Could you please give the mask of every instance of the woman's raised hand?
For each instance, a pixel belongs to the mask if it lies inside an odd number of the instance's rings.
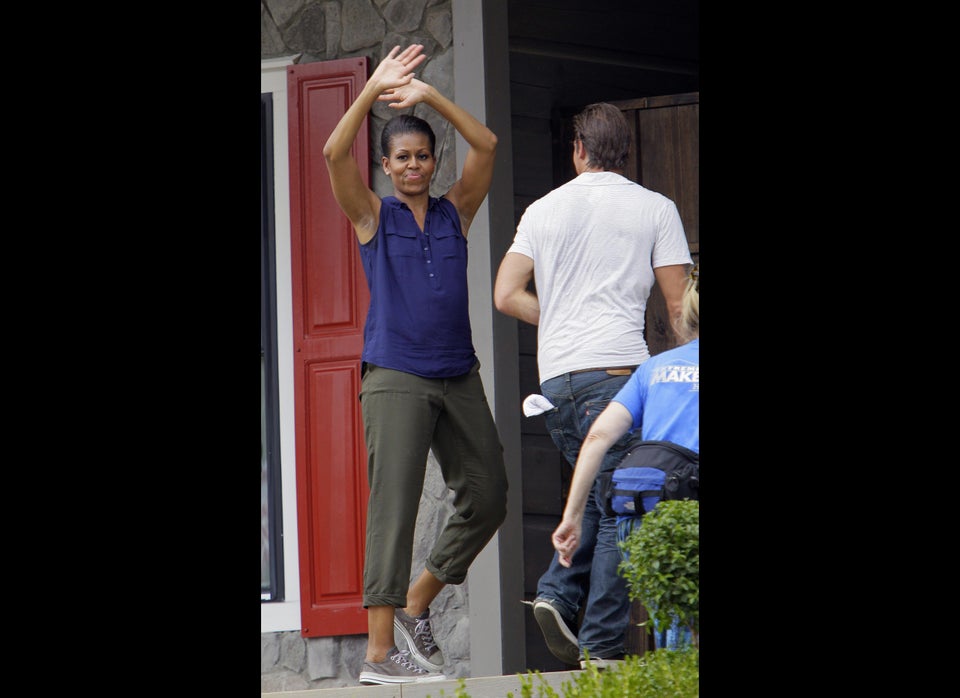
[[[421,53],[424,47],[420,44],[412,44],[401,52],[399,45],[395,46],[377,67],[370,79],[382,90],[391,90],[406,85],[413,79],[414,75],[413,71],[428,57]]]
[[[400,109],[412,106],[422,101],[425,97],[429,88],[427,84],[418,79],[414,78],[407,84],[394,88],[385,90],[376,100],[381,101],[390,102],[389,107]]]

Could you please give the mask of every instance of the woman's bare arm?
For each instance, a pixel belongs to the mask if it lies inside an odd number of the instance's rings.
[[[351,152],[354,143],[360,128],[370,109],[384,91],[400,87],[413,80],[413,70],[427,58],[421,52],[424,46],[415,44],[400,52],[400,46],[394,47],[378,66],[358,96],[342,117],[328,138],[323,150],[334,196],[338,204],[353,225],[359,241],[366,244],[373,236],[377,229],[381,199],[363,181],[360,169]]]
[[[552,535],[553,544],[559,555],[559,562],[569,568],[573,556],[580,544],[582,523],[586,503],[606,453],[633,426],[633,416],[627,408],[619,402],[611,401],[608,405],[594,421],[581,447],[574,470],[573,478],[561,522]]]

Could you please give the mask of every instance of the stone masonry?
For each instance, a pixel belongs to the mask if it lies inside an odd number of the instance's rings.
[[[419,67],[419,76],[449,97],[454,96],[451,0],[261,0],[261,59],[300,55],[297,64],[368,55],[371,71],[394,45],[423,44],[428,60]],[[297,631],[261,634],[261,693],[356,686],[366,647],[366,635],[305,638]],[[468,591],[467,584],[446,587],[432,604],[434,634],[445,655],[444,673],[450,678],[470,677]],[[431,452],[418,519],[412,574],[416,577],[444,521],[452,511],[452,495],[443,482],[438,465]],[[445,192],[456,180],[455,131],[430,108],[419,104],[412,112],[428,121],[436,133],[439,164],[430,192],[436,197]],[[371,168],[373,188],[381,197],[392,193],[392,186],[380,167],[379,136],[386,121],[397,112],[378,102],[371,111]]]

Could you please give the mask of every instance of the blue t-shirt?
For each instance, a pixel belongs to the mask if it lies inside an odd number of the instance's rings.
[[[645,440],[666,440],[680,445],[699,453],[699,337],[687,343],[656,355],[641,364],[613,400],[624,405],[633,416],[633,429],[641,428],[641,438]]]
[[[446,378],[466,374],[477,360],[472,340],[467,287],[467,242],[462,233],[459,215],[452,203],[444,198],[430,198],[423,231],[419,227],[411,210],[394,196],[383,197],[377,232],[368,243],[359,246],[370,294],[370,303],[365,324],[362,360],[372,364],[430,378]]]

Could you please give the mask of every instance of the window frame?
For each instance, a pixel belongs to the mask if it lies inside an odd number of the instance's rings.
[[[265,584],[261,569],[261,601],[282,601],[284,597],[282,494],[279,434],[279,411],[276,322],[276,277],[273,168],[273,94],[261,92],[261,296],[260,300],[261,348],[261,461],[266,467],[267,540],[268,580]]]
[[[261,94],[272,94],[273,134],[273,179],[275,262],[275,315],[277,350],[277,385],[279,428],[280,498],[281,503],[284,592],[282,601],[261,602],[261,633],[295,631],[301,629],[296,485],[295,431],[293,419],[294,400],[290,232],[287,101],[287,67],[297,62],[300,54],[261,61]]]

